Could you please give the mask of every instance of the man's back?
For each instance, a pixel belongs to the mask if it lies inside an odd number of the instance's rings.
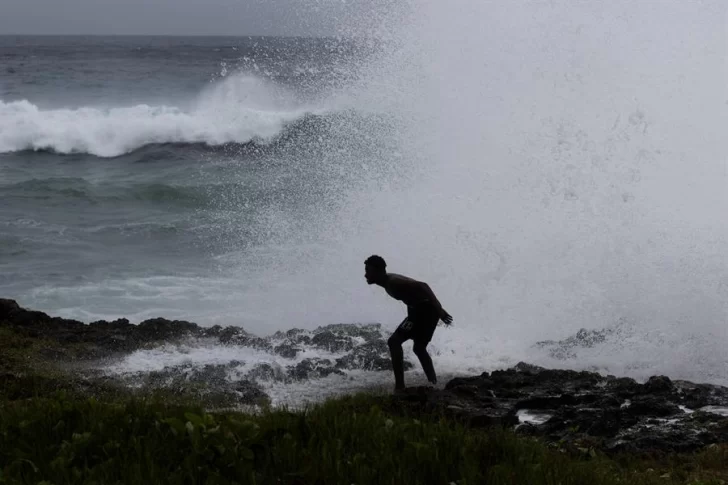
[[[388,280],[384,287],[386,292],[393,298],[401,301],[410,307],[428,300],[428,296],[423,288],[423,283],[403,275],[392,273],[388,273]]]

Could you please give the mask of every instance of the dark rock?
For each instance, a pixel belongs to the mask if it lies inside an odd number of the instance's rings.
[[[268,399],[267,394],[260,389],[256,383],[247,380],[238,382],[234,385],[233,389],[239,396],[239,402],[250,404],[255,404]]]
[[[580,329],[575,335],[559,341],[550,340],[537,342],[534,347],[540,349],[548,349],[548,352],[551,357],[563,360],[577,358],[577,349],[584,348],[592,348],[598,345],[606,342],[611,338],[615,338],[625,333],[627,326],[627,322],[622,319],[615,325],[606,329],[594,330]]]
[[[351,338],[347,336],[341,336],[329,331],[324,331],[314,335],[311,340],[311,344],[316,347],[334,353],[338,353],[344,351],[350,351],[355,345]]]
[[[251,336],[241,328],[237,327],[227,327],[223,329],[218,331],[218,337],[220,342],[224,344],[246,344]]]
[[[0,299],[0,320],[10,319],[13,314],[21,310],[21,308],[16,301],[9,299]]]
[[[162,318],[155,318],[143,321],[137,325],[137,331],[143,339],[148,340],[165,340],[165,341],[183,336],[193,335],[198,334],[201,329],[196,324],[185,321],[172,321]]]
[[[647,417],[664,417],[668,416],[679,415],[683,413],[678,404],[665,400],[663,397],[655,395],[641,395],[634,398],[629,406],[624,409],[625,413],[636,416]]]
[[[214,325],[214,326],[206,328],[201,331],[201,337],[206,338],[220,338],[220,334],[221,334],[224,328],[219,325]]]
[[[301,350],[290,343],[283,343],[273,348],[274,352],[282,357],[290,359],[295,358],[298,352]]]
[[[550,442],[576,446],[588,442],[590,446],[598,446],[608,451],[692,451],[711,443],[728,442],[728,418],[716,414],[697,412],[692,414],[685,412],[681,406],[690,407],[698,404],[728,408],[728,388],[678,381],[674,383],[664,376],[655,376],[642,385],[631,379],[600,375],[594,372],[547,369],[520,363],[510,369],[500,370],[478,376],[455,378],[448,382],[443,390],[418,395],[418,399],[406,401],[411,408],[414,404],[421,409],[439,409],[447,414],[464,420],[473,426],[498,425],[517,426],[518,432],[541,437]],[[532,411],[551,416],[544,423],[518,423],[519,410]]]
[[[671,392],[674,388],[672,381],[668,377],[664,376],[653,376],[645,383],[643,388],[645,392],[650,393],[654,393]]]
[[[7,326],[25,336],[45,339],[63,344],[90,344],[99,350],[85,353],[92,357],[105,352],[130,352],[150,343],[157,343],[200,335],[201,329],[196,324],[184,321],[172,321],[160,318],[147,320],[137,325],[131,325],[127,319],[119,319],[111,322],[103,321],[96,321],[89,324],[74,320],[51,317],[42,312],[26,310],[21,307],[14,300],[0,299],[0,326]],[[77,356],[83,356],[85,352],[79,352]]]
[[[691,409],[699,409],[706,406],[724,406],[728,405],[728,391],[725,387],[708,384],[696,384],[688,381],[676,380],[673,384],[675,391],[681,398],[681,404]]]
[[[281,370],[267,363],[262,363],[257,365],[247,374],[247,378],[253,381],[268,380],[285,380],[286,374]]]
[[[359,369],[373,371],[392,371],[391,359],[386,342],[382,338],[368,342],[355,347],[344,356],[340,358],[336,359],[336,369]],[[409,361],[405,359],[404,364],[404,369],[409,371],[414,365]]]
[[[300,380],[326,377],[332,374],[345,375],[341,370],[337,369],[329,359],[313,358],[308,358],[293,366],[288,366],[288,373],[289,377],[295,380]]]
[[[606,391],[623,399],[629,396],[635,395],[639,390],[640,386],[634,379],[625,377],[619,378],[607,378]]]

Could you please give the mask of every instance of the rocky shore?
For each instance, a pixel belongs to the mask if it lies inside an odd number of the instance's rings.
[[[41,312],[24,309],[12,300],[0,299],[0,331],[23,338],[25,349],[10,349],[23,355],[22,366],[7,356],[0,356],[0,385],[22,382],[23,377],[35,364],[52,365],[58,371],[53,378],[61,380],[65,376],[89,393],[100,387],[167,389],[196,394],[206,404],[227,406],[264,403],[267,397],[260,382],[275,380],[283,383],[345,374],[353,370],[391,371],[385,338],[379,325],[330,325],[311,331],[295,329],[265,337],[254,336],[237,327],[201,327],[192,322],[151,319],[134,326],[125,319],[88,323],[54,317]],[[728,388],[654,376],[642,384],[628,378],[583,371],[547,369],[521,362],[512,368],[452,379],[441,389],[414,387],[390,399],[387,404],[402,411],[445,413],[474,427],[503,426],[525,435],[540,437],[546,442],[585,450],[598,449],[608,452],[692,451],[717,443],[728,443]],[[196,366],[186,364],[142,374],[110,374],[102,370],[106,364],[140,350],[190,342],[249,348],[280,356],[290,364],[284,366],[233,361],[225,364]],[[564,342],[570,345],[600,337],[583,331]],[[316,349],[329,357],[302,357],[307,349]]]

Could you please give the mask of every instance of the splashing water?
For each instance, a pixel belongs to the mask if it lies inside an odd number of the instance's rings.
[[[346,202],[334,221],[311,225],[319,244],[286,254],[263,279],[271,283],[262,293],[251,293],[246,304],[266,308],[265,317],[276,322],[385,321],[393,328],[403,310],[378,290],[364,287],[362,260],[373,252],[386,257],[390,270],[428,281],[456,320],[455,328],[435,332],[436,366],[450,370],[489,369],[523,360],[550,365],[598,369],[642,378],[655,373],[726,383],[725,332],[728,234],[722,215],[726,203],[724,146],[719,131],[725,126],[721,32],[726,8],[718,2],[707,2],[699,11],[677,2],[638,5],[622,2],[599,5],[565,2],[500,4],[462,1],[454,3],[429,2],[419,7],[395,33],[394,51],[373,69],[375,81],[360,86],[358,101],[387,109],[402,122],[398,158],[401,172],[387,183],[365,184],[340,195]],[[578,353],[577,358],[559,362],[532,347],[541,338],[564,338],[580,328],[605,328],[623,319],[633,327],[630,335]]]
[[[234,75],[202,92],[189,109],[173,106],[152,106],[144,104],[136,106],[102,109],[92,107],[43,110],[27,100],[4,103],[0,100],[0,153],[28,150],[49,150],[59,153],[87,153],[103,157],[119,156],[153,143],[203,143],[214,146],[229,143],[244,143],[254,140],[270,140],[281,132],[286,123],[302,118],[306,114],[320,111],[300,105],[294,101],[294,97],[257,78],[247,75]]]

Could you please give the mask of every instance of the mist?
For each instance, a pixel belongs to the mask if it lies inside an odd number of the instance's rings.
[[[333,221],[314,225],[319,245],[276,267],[290,272],[253,300],[266,303],[265,319],[272,321],[384,321],[393,328],[404,311],[375,288],[364,288],[363,259],[372,253],[381,254],[391,270],[428,281],[456,321],[455,328],[437,331],[433,344],[440,354],[436,365],[457,369],[484,368],[526,360],[551,365],[587,367],[641,377],[660,372],[687,378],[713,378],[724,375],[723,349],[727,343],[725,289],[728,282],[725,171],[725,7],[718,2],[703,2],[701,8],[679,2],[593,4],[520,2],[506,5],[463,1],[445,5],[434,1],[419,6],[395,32],[394,50],[373,69],[375,83],[358,85],[350,98],[368,107],[385,107],[402,122],[399,158],[390,160],[403,166],[402,175],[386,184],[367,185],[346,194],[346,209]],[[532,347],[540,339],[563,339],[581,328],[600,329],[618,327],[616,339],[596,349],[586,349],[573,361],[557,362]]]

